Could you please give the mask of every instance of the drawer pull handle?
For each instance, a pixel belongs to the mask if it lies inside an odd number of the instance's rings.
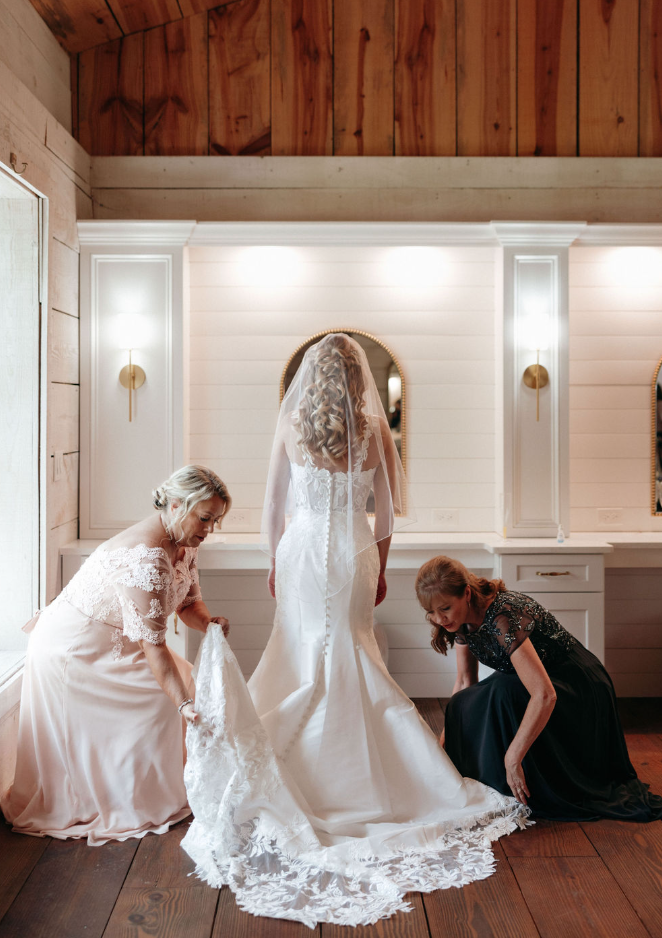
[[[567,576],[571,575],[571,571],[555,572],[545,572],[537,571],[536,576],[554,577],[561,576]]]

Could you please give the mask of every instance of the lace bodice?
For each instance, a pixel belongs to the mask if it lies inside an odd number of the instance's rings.
[[[201,598],[197,565],[197,548],[186,548],[184,558],[173,565],[164,549],[140,544],[133,547],[121,547],[108,550],[105,544],[96,549],[66,586],[55,601],[66,601],[90,618],[115,628],[115,658],[121,657],[123,636],[134,642],[144,640],[156,645],[164,643],[168,616]]]
[[[512,591],[499,592],[487,609],[483,623],[473,630],[464,624],[454,638],[458,644],[467,644],[474,655],[482,663],[496,670],[512,674],[515,670],[510,660],[512,653],[529,637],[543,664],[550,666],[564,659],[569,648],[576,644],[576,639],[556,620],[554,616],[536,601],[525,594]]]
[[[324,515],[327,511],[345,511],[348,505],[350,473],[335,471],[315,467],[309,464],[303,465],[291,463],[292,490],[296,509],[307,509]],[[372,486],[376,468],[353,473],[352,496],[352,510],[356,512],[364,512]]]

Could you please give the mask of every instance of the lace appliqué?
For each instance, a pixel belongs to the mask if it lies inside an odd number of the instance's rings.
[[[477,659],[491,668],[507,673],[514,673],[514,669],[509,656],[526,638],[530,639],[543,664],[551,665],[563,659],[568,649],[576,644],[576,639],[540,604],[525,594],[509,591],[498,593],[486,612],[483,624],[475,631],[464,631],[461,636]]]
[[[108,551],[103,545],[93,553],[63,590],[56,601],[66,601],[90,618],[112,627],[113,659],[121,660],[123,652],[123,642],[117,637],[125,637],[131,641],[147,641],[153,644],[162,644],[165,640],[167,617],[184,602],[193,585],[199,590],[195,550],[187,548],[184,558],[173,565],[163,548],[140,544],[133,547],[121,547]],[[137,606],[136,601],[142,593],[146,594],[143,605]],[[159,593],[158,597],[149,597],[149,593]],[[152,627],[146,624],[145,619],[152,620]],[[133,598],[126,594],[134,590]]]
[[[112,656],[115,661],[120,661],[123,657],[123,630],[118,628],[113,630],[113,647]]]
[[[485,813],[437,823],[425,847],[399,848],[395,837],[383,846],[378,857],[369,837],[325,848],[287,784],[254,708],[235,659],[218,625],[211,625],[205,638],[196,679],[196,706],[203,717],[200,725],[187,727],[187,760],[184,777],[194,820],[181,845],[196,863],[196,874],[215,889],[228,883],[240,908],[257,915],[298,920],[313,929],[319,921],[351,926],[372,924],[399,911],[412,910],[403,897],[407,891],[428,891],[462,885],[491,875],[495,863],[489,842],[527,824],[528,809],[493,790]]]

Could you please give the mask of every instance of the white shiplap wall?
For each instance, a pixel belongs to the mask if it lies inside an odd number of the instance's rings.
[[[296,285],[273,287],[247,286],[243,267],[249,248],[199,247],[190,248],[191,310],[191,429],[189,459],[209,465],[224,478],[234,498],[236,530],[259,530],[265,479],[278,406],[279,384],[283,367],[295,348],[313,333],[335,327],[350,327],[372,333],[391,349],[403,369],[406,381],[408,477],[418,522],[410,530],[440,531],[445,530],[478,531],[493,529],[495,495],[494,472],[494,249],[487,247],[441,247],[433,250],[437,285],[405,287],[389,285],[391,248],[311,246],[294,249],[302,265]],[[458,512],[449,521],[432,513],[442,508]]]
[[[605,625],[606,665],[619,696],[662,696],[662,578],[659,569],[649,568],[607,569],[605,580]]]
[[[570,248],[570,435],[571,531],[662,531],[662,517],[651,516],[651,383],[655,366],[662,356],[662,248],[577,247]]]

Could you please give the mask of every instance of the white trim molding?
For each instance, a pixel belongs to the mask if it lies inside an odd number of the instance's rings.
[[[551,247],[568,247],[582,236],[587,227],[586,222],[570,223],[544,222],[501,222],[493,221],[490,226],[501,245],[508,246],[534,246],[543,245]]]
[[[169,245],[182,247],[188,243],[196,225],[196,221],[89,220],[91,221],[78,221],[79,242],[83,245],[107,246],[138,245]]]

